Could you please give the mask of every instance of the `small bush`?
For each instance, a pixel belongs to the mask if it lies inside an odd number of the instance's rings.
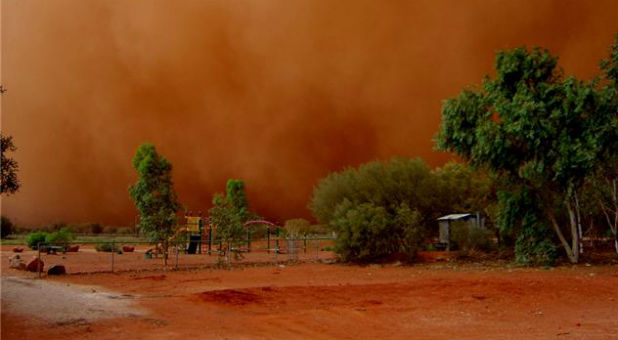
[[[28,247],[34,250],[37,250],[39,244],[42,246],[46,245],[46,241],[47,233],[42,231],[37,231],[39,232],[35,232],[29,233],[26,239],[26,244],[27,242]]]
[[[46,235],[45,239],[45,243],[49,245],[62,245],[66,246],[67,245],[74,240],[74,236],[72,231],[69,227],[65,227],[57,231]]]
[[[10,219],[4,216],[1,216],[0,227],[0,237],[3,239],[14,232],[14,226]]]
[[[420,215],[418,211],[414,210],[403,204],[390,212],[386,208],[373,205],[372,203],[364,203],[356,205],[346,199],[337,207],[332,224],[337,233],[336,250],[345,261],[370,261],[391,256],[400,253],[404,253],[412,260],[422,240],[423,228],[419,223]]]
[[[95,250],[101,252],[115,252],[119,250],[120,249],[119,245],[115,244],[111,242],[103,242],[105,243],[100,243],[95,245]]]

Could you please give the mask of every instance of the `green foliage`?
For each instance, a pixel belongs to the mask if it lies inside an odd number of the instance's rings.
[[[167,264],[167,257],[170,239],[174,236],[175,230],[176,212],[179,206],[173,187],[171,171],[173,165],[165,158],[157,153],[154,146],[150,144],[143,144],[138,149],[133,159],[133,165],[138,174],[138,180],[129,190],[131,198],[135,201],[136,207],[140,214],[139,228],[153,244],[159,243],[163,245],[164,258]]]
[[[40,231],[38,232],[33,232],[28,234],[26,238],[26,242],[29,248],[34,249],[32,250],[37,250],[39,245],[43,246],[46,245],[46,241],[47,233],[45,232]]]
[[[250,211],[248,202],[245,192],[245,186],[243,180],[229,179],[226,184],[226,195],[219,193],[214,194],[212,200],[213,206],[209,211],[209,222],[216,226],[216,235],[225,245],[225,256],[229,255],[227,250],[231,248],[233,244],[240,242],[246,235],[247,230],[243,227],[245,222],[252,219],[257,219],[260,217]],[[265,234],[266,228],[258,226],[252,229],[255,238]],[[234,256],[241,256],[238,252]]]
[[[494,210],[497,200],[497,187],[495,179],[491,174],[486,171],[479,169],[474,169],[468,165],[454,162],[450,162],[441,167],[431,172],[435,180],[435,187],[433,191],[434,199],[436,206],[442,212],[483,212],[489,219],[487,224],[492,226],[492,220],[496,218]]]
[[[386,208],[378,206],[372,203],[362,203],[357,205],[346,199],[337,207],[334,218],[331,223],[337,233],[335,248],[345,261],[370,261],[401,252],[407,253],[411,260],[415,254],[422,239],[423,231],[419,224],[420,214],[403,204],[398,207],[391,213]]]
[[[315,188],[310,207],[320,223],[331,227],[337,233],[338,243],[337,250],[347,260],[369,260],[402,251],[410,254],[414,254],[423,236],[427,236],[429,230],[437,231],[435,219],[446,212],[455,212],[482,211],[495,201],[495,192],[492,178],[471,169],[466,165],[450,163],[439,169],[431,172],[421,159],[395,158],[388,162],[377,161],[361,165],[358,169],[349,168],[337,173],[333,173],[321,180]]]
[[[245,191],[245,186],[243,180],[233,179],[229,179],[226,184],[226,199],[228,204],[236,210],[242,222],[245,222],[249,219],[250,213],[248,202]]]
[[[7,156],[8,152],[13,152],[17,149],[13,143],[12,136],[5,135],[0,132],[1,159],[0,164],[1,171],[0,178],[0,194],[12,194],[18,191],[21,186],[17,177],[17,173],[19,169],[18,164],[14,159]]]
[[[120,246],[112,242],[103,242],[95,245],[95,250],[99,252],[117,252],[120,248]]]
[[[364,203],[371,203],[377,207],[383,207],[391,214],[403,203],[421,212],[422,223],[427,222],[438,214],[433,193],[435,186],[430,170],[421,159],[412,159],[394,158],[388,162],[375,161],[361,165],[358,169],[348,168],[341,172],[332,173],[320,181],[314,189],[313,196],[309,206],[317,220],[323,224],[329,224],[333,219],[338,206],[346,199],[355,206]]]
[[[227,201],[221,194],[218,193],[213,196],[213,206],[209,211],[210,217],[208,221],[216,227],[216,234],[219,239],[228,246],[229,246],[236,241],[241,240],[245,234],[242,218],[237,208]]]
[[[48,245],[62,245],[66,246],[67,245],[74,240],[74,235],[72,231],[69,227],[64,227],[52,233],[47,234],[45,237],[45,243]]]
[[[8,217],[2,216],[1,215],[0,228],[0,237],[3,239],[14,232],[14,226],[12,222]]]
[[[539,265],[553,265],[558,255],[557,248],[550,238],[551,231],[549,226],[539,217],[540,212],[532,210],[525,213],[521,222],[521,230],[517,237],[515,249],[516,255],[516,259],[519,263]]]
[[[571,77],[565,79],[557,69],[557,59],[545,50],[517,48],[498,53],[496,61],[496,76],[492,78],[487,77],[480,88],[463,90],[458,97],[446,100],[442,110],[443,119],[437,141],[439,149],[454,152],[476,167],[488,169],[496,175],[507,191],[528,188],[544,218],[539,222],[551,220],[572,261],[576,262],[578,251],[570,248],[562,236],[560,216],[559,212],[565,208],[575,212],[576,193],[580,190],[584,179],[593,172],[602,158],[617,151],[612,148],[618,129],[617,110],[607,110],[607,97],[595,88],[597,82],[583,82]],[[524,216],[511,213],[501,213],[511,225]],[[526,222],[520,232],[527,228],[539,228]],[[514,209],[514,204],[502,204],[503,207]]]

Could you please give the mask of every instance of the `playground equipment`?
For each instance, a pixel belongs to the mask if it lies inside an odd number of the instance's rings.
[[[214,252],[219,254],[222,250],[222,246],[221,241],[216,239],[216,226],[208,222],[208,219],[203,217],[201,211],[195,216],[189,211],[184,218],[186,222],[178,227],[178,232],[186,235],[185,243],[184,247],[179,248],[187,254],[202,254],[203,247],[206,246],[205,252],[210,255]],[[251,242],[252,238],[252,229],[259,225],[266,225],[266,253],[272,253],[279,254],[283,253],[280,243],[280,231],[281,227],[272,222],[264,220],[253,220],[243,223],[246,230],[246,247],[235,247],[231,249],[236,252],[245,252],[249,253],[253,251]],[[271,245],[274,238],[274,249]],[[214,249],[218,244],[218,248]]]
[[[185,225],[180,227],[180,232],[184,232],[186,235],[186,241],[185,252],[188,254],[202,254],[203,229],[204,219],[203,220],[201,212],[199,212],[198,216],[192,216],[190,211],[185,217]]]

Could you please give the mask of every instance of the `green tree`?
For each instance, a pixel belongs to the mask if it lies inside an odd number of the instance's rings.
[[[7,156],[8,152],[13,152],[17,150],[13,142],[12,136],[3,135],[0,131],[1,157],[1,174],[0,193],[9,195],[15,193],[21,187],[17,176],[18,168],[19,170],[18,163],[13,159]]]
[[[223,254],[229,266],[230,260],[230,255],[231,249],[234,243],[242,239],[244,235],[244,229],[242,217],[237,208],[233,203],[220,193],[216,193],[213,197],[213,207],[209,211],[209,223],[213,224],[216,228],[216,234],[223,246],[223,253],[218,254],[222,256]]]
[[[247,221],[250,215],[248,201],[246,197],[244,181],[236,179],[228,179],[226,186],[226,194],[225,198],[230,207],[236,210],[242,222]]]
[[[584,181],[595,169],[598,160],[607,150],[601,141],[609,139],[610,131],[616,128],[616,112],[598,109],[603,97],[596,91],[594,82],[583,82],[571,77],[565,78],[557,68],[557,59],[547,51],[537,48],[531,51],[521,48],[498,52],[496,60],[496,76],[485,78],[480,88],[465,89],[457,98],[447,99],[442,108],[442,121],[437,140],[437,148],[456,153],[477,168],[486,168],[497,176],[508,192],[520,191],[528,194],[518,196],[530,200],[525,203],[538,205],[539,216],[521,214],[517,219],[521,223],[520,239],[523,234],[539,236],[545,233],[532,233],[524,230],[528,228],[542,228],[547,224],[552,226],[571,262],[575,263],[579,260],[581,229],[578,196]],[[504,200],[514,195],[498,195],[504,208],[514,209],[518,204],[504,204]],[[520,198],[510,201],[522,203]],[[510,224],[515,220],[505,218]],[[504,229],[513,225],[503,225]],[[527,223],[534,220],[539,223]]]
[[[136,207],[140,214],[139,227],[151,243],[162,245],[165,265],[167,265],[169,247],[176,233],[175,227],[176,213],[179,207],[172,180],[172,165],[166,158],[158,154],[154,146],[150,144],[143,144],[138,149],[133,159],[133,165],[138,174],[138,181],[129,188],[130,196],[135,202]]]

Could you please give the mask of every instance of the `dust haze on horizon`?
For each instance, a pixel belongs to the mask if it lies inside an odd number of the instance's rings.
[[[298,1],[80,0],[1,0],[2,83],[9,91],[1,96],[2,131],[14,137],[22,187],[17,194],[2,198],[2,213],[23,226],[62,221],[71,223],[98,222],[115,225],[131,224],[136,212],[126,190],[137,178],[130,162],[139,144],[150,141],[172,162],[175,185],[180,200],[190,211],[207,210],[214,192],[223,191],[227,178],[244,179],[252,209],[265,217],[280,222],[293,217],[311,217],[307,205],[316,182],[330,172],[370,161],[398,156],[423,158],[431,166],[440,166],[454,156],[433,151],[433,137],[439,127],[441,102],[491,73],[496,50],[525,45],[546,47],[557,57],[566,74],[586,78],[598,74],[598,60],[607,57],[613,34],[618,30],[618,5],[617,1],[505,1],[491,0],[361,1]]]

